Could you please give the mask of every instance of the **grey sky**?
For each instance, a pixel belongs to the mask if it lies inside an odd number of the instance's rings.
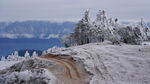
[[[32,20],[41,20],[60,21],[78,21],[82,17],[84,12],[86,9],[90,9],[90,15],[93,19],[99,9],[105,9],[109,17],[116,17],[120,19],[118,20],[137,20],[141,18],[143,18],[148,21],[150,21],[150,0],[0,0],[0,21],[13,21]]]

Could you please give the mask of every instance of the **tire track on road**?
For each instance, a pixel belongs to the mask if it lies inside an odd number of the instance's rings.
[[[58,55],[48,54],[44,56],[39,57],[42,58],[55,61],[61,64],[65,69],[66,76],[70,79],[72,79],[76,77],[72,74],[75,74],[78,79],[80,79],[80,73],[79,73],[77,68],[76,67],[73,62],[73,59],[69,58],[68,59],[66,58],[60,57],[64,55]],[[72,71],[74,72],[71,72]]]

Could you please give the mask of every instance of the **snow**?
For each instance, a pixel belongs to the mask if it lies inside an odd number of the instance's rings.
[[[52,65],[52,62],[45,60],[36,58],[32,58],[32,59],[22,61],[18,63],[16,61],[12,64],[11,65],[12,61],[11,62],[5,61],[1,61],[0,64],[2,65],[4,62],[8,68],[4,67],[0,68],[4,70],[0,70],[0,84],[54,84],[54,83],[56,79],[56,78],[50,71],[46,69],[46,67]],[[15,63],[17,64],[14,64]],[[12,67],[9,67],[10,66]],[[6,74],[3,74],[4,73]]]
[[[66,48],[56,48],[58,47],[51,48],[44,52],[55,54],[65,54],[73,57],[74,60],[80,60],[87,72],[91,73],[90,79],[89,84],[150,84],[150,70],[149,72],[150,66],[150,46],[148,45],[129,45],[125,44],[117,45],[111,45],[111,42],[107,41],[108,42],[98,43],[92,43],[79,46],[77,46]],[[8,74],[2,75],[0,75],[0,80],[4,80],[3,79],[2,77],[7,78],[8,82],[16,80],[17,79],[10,79],[14,76],[16,76],[20,78],[19,80],[27,80],[25,84],[29,83],[27,81],[33,81],[28,78],[32,77],[41,81],[49,81],[45,84],[55,84],[55,80],[57,79],[54,74],[55,74],[45,68],[48,66],[52,66],[56,64],[52,62],[51,61],[34,58],[15,64],[16,65],[12,65],[18,61],[13,62],[11,61],[0,61],[0,69],[4,72]],[[8,69],[6,67],[12,66],[10,65],[14,66]],[[44,73],[37,73],[38,71],[42,71]],[[17,72],[16,72],[19,68],[20,70],[21,71]],[[1,69],[6,69],[4,70]]]
[[[123,26],[118,23],[118,19],[107,18],[105,11],[99,11],[96,19],[93,23],[89,17],[89,10],[87,10],[82,20],[79,21],[78,26],[75,30],[75,33],[72,33],[70,38],[64,40],[68,47],[73,45],[73,47],[66,48],[61,48],[55,47],[51,48],[46,51],[43,51],[43,56],[47,53],[56,54],[60,54],[56,56],[64,55],[64,60],[66,56],[71,56],[75,61],[80,63],[80,61],[86,71],[91,74],[88,74],[90,81],[89,79],[89,84],[150,84],[150,42],[143,42],[142,45],[134,45],[124,44],[112,45],[113,42],[121,42],[133,44],[141,44],[142,41],[148,41],[150,38],[150,30],[143,20],[143,19],[139,22],[133,25]],[[55,80],[57,79],[55,75],[63,75],[57,73],[62,71],[55,70],[62,67],[56,67],[56,61],[44,60],[36,56],[38,56],[36,52],[33,53],[31,58],[29,53],[27,50],[23,58],[18,56],[17,50],[16,52],[9,56],[8,56],[6,60],[0,61],[0,83],[5,84],[18,84],[22,83],[27,84],[55,84]],[[57,38],[60,36],[56,34],[50,34],[46,37],[45,34],[40,34],[40,38],[50,39],[48,38]],[[29,38],[33,38],[32,34],[21,34],[25,37]],[[9,38],[16,38],[16,36],[9,34],[4,35]],[[57,60],[64,64],[68,69],[68,67],[62,60],[57,58]],[[57,71],[52,73],[50,66],[52,66],[52,70]],[[20,59],[22,60],[21,62],[17,61]],[[106,40],[110,40],[107,43]],[[102,42],[100,43],[94,43],[96,42]],[[48,59],[47,57],[43,59]],[[62,81],[67,81],[66,79]],[[74,46],[79,45],[81,46]],[[70,71],[70,66],[69,69]]]
[[[54,77],[52,73],[51,73],[46,69],[40,69],[42,70],[38,69],[40,70],[36,70],[31,71],[27,70],[20,72],[13,72],[10,74],[6,76],[3,77],[5,78],[0,77],[0,79],[5,79],[4,82],[2,80],[1,83],[6,84],[15,84],[13,83],[18,84],[23,84],[21,83],[26,84],[53,84],[53,81],[50,80],[55,80],[55,75]],[[40,74],[39,72],[40,71]]]
[[[82,60],[85,66],[85,69],[93,74],[93,76],[90,82],[90,84],[149,84],[150,82],[150,70],[149,72],[150,66],[150,46],[133,45],[129,45],[123,44],[121,46],[117,45],[112,45],[104,43],[96,43],[92,44],[88,44],[80,46],[72,47],[60,50],[61,49],[56,49],[56,51],[53,50],[53,52],[49,51],[50,49],[47,51],[54,54],[66,54],[74,57],[75,60]]]
[[[150,42],[143,42],[142,45],[149,45],[150,47]]]
[[[129,44],[136,44],[140,45],[143,41],[149,41],[150,39],[150,29],[144,21],[142,18],[141,21],[133,24],[123,25],[120,23],[119,23],[117,18],[113,19],[114,18],[109,18],[104,10],[99,10],[96,16],[96,20],[92,21],[89,16],[89,10],[85,11],[84,17],[78,22],[76,27],[74,31],[74,32],[67,36],[63,40],[66,47],[68,47],[76,45],[81,45],[91,43],[102,42],[106,40],[108,40],[112,42],[114,44],[120,44],[118,43],[123,42]]]
[[[30,57],[30,55],[28,51],[26,51],[24,57],[27,59],[31,58]]]
[[[16,63],[21,62],[19,61],[0,61],[0,70],[6,69],[7,68],[11,66]]]
[[[1,58],[0,63],[0,70],[7,68],[11,66],[16,63],[20,62],[26,59],[33,58],[34,58],[38,57],[38,53],[37,55],[36,51],[33,52],[31,58],[28,51],[27,50],[24,57],[22,57],[18,55],[18,51],[15,51],[15,52],[8,56],[7,58],[3,57]]]
[[[35,50],[32,55],[33,58],[37,57],[38,55]]]

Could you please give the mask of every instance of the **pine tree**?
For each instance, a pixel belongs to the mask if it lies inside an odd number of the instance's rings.
[[[97,16],[95,21],[94,21],[92,25],[93,25],[93,28],[91,28],[91,32],[93,40],[92,38],[92,42],[103,42],[105,37],[104,32],[105,32],[105,28],[107,24],[106,25],[107,20],[106,22],[106,16],[104,11],[99,10],[97,15],[95,16]]]
[[[28,51],[26,51],[24,57],[27,59],[31,58],[30,57],[30,55]]]
[[[7,60],[12,61],[18,61],[19,58],[18,51],[16,51],[10,55],[8,55]]]
[[[46,51],[43,51],[42,53],[42,57],[43,56],[47,54]]]
[[[15,51],[13,55],[13,59],[17,61],[18,61],[19,58],[18,51]]]
[[[90,21],[89,14],[89,10],[85,11],[84,17],[77,23],[77,27],[75,28],[74,33],[71,33],[71,35],[66,37],[63,41],[64,42],[66,47],[77,45],[81,45],[94,42],[103,42],[104,40],[108,40],[112,42],[114,44],[120,44],[120,41],[123,42],[131,44],[139,44],[144,40],[150,40],[150,29],[145,22],[144,22],[142,18],[141,21],[137,24],[133,26],[125,26],[121,25],[118,23],[118,19],[107,18],[106,13],[104,10],[99,10],[97,15],[96,16],[96,20],[93,22]]]
[[[6,61],[6,59],[3,55],[1,58],[1,61]]]
[[[150,36],[150,30],[146,23],[144,22],[143,17],[137,26],[140,30],[141,34],[141,36],[143,39],[144,40],[148,40]]]
[[[37,57],[38,55],[35,50],[32,55],[33,58]]]
[[[73,38],[74,42],[78,45],[87,44],[85,43],[90,43],[90,31],[91,25],[89,17],[89,10],[87,10],[84,15],[84,16],[78,23],[76,29],[75,27],[75,32],[71,34],[71,36],[69,37]]]
[[[12,60],[11,59],[11,55],[8,55],[7,58],[8,61]]]

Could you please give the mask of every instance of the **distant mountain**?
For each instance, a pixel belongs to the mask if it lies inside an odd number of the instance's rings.
[[[122,21],[121,23],[126,25],[131,23],[132,22]],[[147,24],[150,28],[150,22],[147,22]]]
[[[61,23],[46,21],[24,21],[20,22],[0,22],[0,38],[38,38],[43,39],[58,38],[63,36],[64,35],[71,33],[75,27],[75,24],[77,23],[71,22],[65,22]]]
[[[121,22],[121,23],[126,25],[129,24],[130,24],[130,22],[124,21]]]
[[[17,22],[0,22],[0,38],[12,38],[10,39],[17,38],[38,38],[43,39],[58,38],[71,33],[74,29],[76,25],[76,23],[74,22],[66,22],[60,23],[56,22],[44,21],[25,21],[19,22],[15,21]],[[124,24],[128,24],[131,22],[121,22]],[[147,23],[150,28],[150,22]]]

